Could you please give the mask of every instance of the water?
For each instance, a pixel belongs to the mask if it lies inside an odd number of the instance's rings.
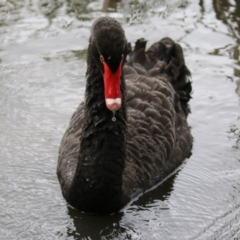
[[[116,121],[115,112],[113,112],[113,114],[112,121],[115,122]]]
[[[63,198],[56,175],[56,166],[60,141],[72,114],[83,98],[85,85],[86,53],[90,28],[95,18],[106,14],[100,11],[108,3],[100,0],[66,1],[24,0],[20,1],[0,0],[0,152],[0,239],[95,239],[171,239],[197,240],[214,239],[240,239],[240,164],[239,135],[240,53],[240,5],[237,0],[189,1],[140,1],[132,1],[129,5],[120,1],[111,7],[109,15],[117,18],[123,25],[128,39],[132,42],[141,37],[148,38],[148,45],[165,36],[169,36],[180,42],[184,49],[187,63],[193,75],[193,98],[191,102],[192,113],[189,118],[194,138],[193,155],[171,177],[157,188],[126,207],[123,212],[112,216],[99,217],[83,214],[69,207]]]

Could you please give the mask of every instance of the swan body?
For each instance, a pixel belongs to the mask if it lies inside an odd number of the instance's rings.
[[[146,51],[146,43],[145,39],[140,39],[134,50],[129,55],[129,62],[125,61],[130,49],[122,27],[115,19],[108,17],[103,17],[96,20],[92,27],[88,50],[87,63],[85,99],[79,106],[72,117],[60,145],[57,172],[63,195],[71,205],[81,211],[96,214],[107,214],[119,211],[123,207],[136,195],[145,191],[163,179],[181,164],[183,160],[191,155],[192,137],[187,121],[189,110],[188,102],[190,98],[191,88],[191,83],[188,78],[190,73],[185,65],[181,46],[169,39],[168,37],[154,44]]]

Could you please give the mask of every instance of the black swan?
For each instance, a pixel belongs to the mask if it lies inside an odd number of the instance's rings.
[[[95,21],[92,27],[88,50],[87,61],[85,100],[79,106],[71,118],[69,126],[64,135],[60,145],[57,172],[63,195],[69,204],[81,211],[94,214],[110,214],[118,211],[126,205],[132,198],[148,189],[162,180],[191,155],[192,137],[186,118],[190,111],[188,103],[191,92],[190,72],[185,65],[182,48],[169,38],[165,38],[154,44],[146,51],[146,40],[139,39],[134,50],[130,54],[130,46],[126,39],[124,31],[119,22],[109,17],[101,17]],[[128,63],[126,58],[129,53]]]

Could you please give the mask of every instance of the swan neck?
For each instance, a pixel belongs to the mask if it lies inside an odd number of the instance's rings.
[[[124,78],[121,79],[122,83],[121,88],[123,92],[123,101],[122,106],[119,110],[115,112],[115,115],[106,107],[103,90],[103,81],[101,72],[96,70],[97,68],[92,61],[92,65],[88,65],[87,76],[87,80],[85,96],[85,109],[82,133],[80,140],[80,151],[76,170],[72,186],[72,198],[75,204],[81,204],[81,210],[83,206],[87,212],[95,212],[102,208],[109,208],[110,212],[120,207],[122,196],[122,177],[125,164],[126,151],[125,147],[127,127],[126,124],[127,119],[124,98],[125,93]]]

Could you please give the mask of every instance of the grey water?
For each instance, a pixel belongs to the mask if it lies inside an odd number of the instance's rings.
[[[49,240],[56,239],[120,239],[173,240],[240,239],[240,129],[239,105],[240,87],[240,2],[236,0],[178,0],[164,1],[152,0],[148,1],[134,0],[129,1],[77,0],[0,0],[0,240],[30,239]],[[129,41],[133,43],[142,36],[148,40],[148,46],[163,37],[168,36],[179,42],[184,50],[187,64],[192,73],[193,91],[189,121],[194,137],[194,145],[192,155],[178,170],[159,186],[129,205],[120,213],[110,216],[91,216],[77,211],[68,206],[62,196],[56,173],[56,168],[60,141],[72,114],[84,97],[86,62],[86,52],[91,25],[96,18],[105,15],[113,16],[122,23]]]

